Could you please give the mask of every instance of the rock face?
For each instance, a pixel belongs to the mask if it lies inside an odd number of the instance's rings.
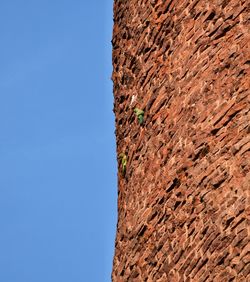
[[[114,282],[141,281],[199,281],[216,281],[220,282],[239,281],[250,281],[250,98],[250,0],[125,0],[114,0],[113,56],[113,75],[116,122],[117,154],[126,154],[126,172],[119,159],[118,196],[118,222],[112,277]],[[144,121],[141,126],[134,111],[135,107],[144,111]]]

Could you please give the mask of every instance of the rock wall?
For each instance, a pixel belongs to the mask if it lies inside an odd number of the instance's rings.
[[[122,165],[118,157],[118,222],[112,278],[114,282],[131,281],[219,281],[250,281],[250,131],[250,0],[181,0],[114,0],[113,57],[114,108],[116,120],[117,155],[123,153],[127,156],[126,173],[122,173]],[[144,123],[140,125],[134,112],[135,107],[144,110]]]

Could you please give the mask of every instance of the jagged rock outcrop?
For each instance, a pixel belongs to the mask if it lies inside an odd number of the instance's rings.
[[[216,281],[220,282],[239,281],[250,281],[250,89],[250,0],[188,0],[179,1],[175,0],[114,0],[113,56],[113,75],[116,123],[117,154],[126,154],[127,158],[125,176],[119,163],[118,220],[112,280],[116,282],[129,281]],[[135,107],[144,110],[144,123],[140,125],[134,112]]]

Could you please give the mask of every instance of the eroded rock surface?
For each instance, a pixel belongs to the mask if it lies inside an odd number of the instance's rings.
[[[117,154],[123,153],[127,155],[126,174],[121,173],[121,163],[119,169],[118,222],[112,278],[114,282],[141,281],[212,281],[224,282],[233,281],[250,281],[250,98],[250,0],[228,0],[181,0],[114,0],[113,56],[113,74],[116,122]],[[144,123],[140,125],[133,110],[135,107],[144,110]]]

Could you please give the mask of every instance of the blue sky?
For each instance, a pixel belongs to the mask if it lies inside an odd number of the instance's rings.
[[[111,61],[112,11],[112,0],[94,0],[90,1],[74,0],[8,0],[0,2],[0,32],[1,36],[0,55],[0,224],[0,282],[109,282],[113,256],[116,222],[117,170],[116,166],[112,84],[110,79],[112,70]]]

